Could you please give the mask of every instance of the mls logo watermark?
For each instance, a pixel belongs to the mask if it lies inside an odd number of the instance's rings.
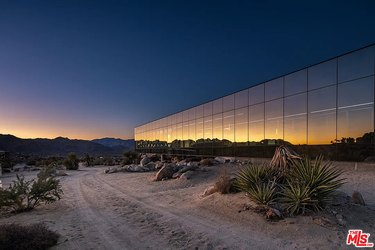
[[[369,242],[370,234],[371,233],[363,233],[362,230],[356,229],[352,230],[349,230],[348,232],[346,244],[349,245],[353,245],[356,247],[360,248],[373,247],[374,245],[374,243]]]

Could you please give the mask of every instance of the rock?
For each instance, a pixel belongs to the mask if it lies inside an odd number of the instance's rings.
[[[364,206],[365,204],[365,202],[361,194],[362,193],[357,192],[359,191],[354,191],[351,197],[351,202],[355,204],[358,204]]]
[[[192,161],[190,162],[189,163],[188,161],[187,166],[198,167],[200,164],[200,162],[196,162]]]
[[[180,178],[180,176],[183,174],[179,172],[176,173],[174,173],[172,177],[173,179]]]
[[[211,186],[207,188],[206,188],[202,195],[203,197],[206,196],[210,195],[217,192],[218,191],[216,187],[215,186]]]
[[[198,166],[191,165],[189,166],[185,166],[181,168],[178,172],[180,173],[184,173],[188,171],[194,170],[198,168]]]
[[[149,157],[145,156],[143,156],[142,160],[141,158],[140,164],[142,167],[149,163],[150,161],[151,163],[151,159]]]
[[[201,160],[200,163],[201,165],[206,166],[210,166],[214,165],[214,163],[212,159],[208,158]]]
[[[152,162],[150,162],[144,166],[145,169],[146,167],[148,171],[154,171],[156,168],[156,163]]]
[[[282,216],[279,210],[278,210],[274,208],[269,208],[267,212],[266,213],[266,218],[270,220],[273,220],[282,218]]]
[[[186,160],[182,160],[178,162],[175,164],[179,166],[183,166],[187,165]]]
[[[174,164],[167,164],[167,163],[156,173],[155,177],[155,181],[160,181],[164,179],[172,178],[172,177],[175,172],[174,170],[175,166]]]
[[[134,172],[144,172],[148,171],[148,169],[142,166],[135,166],[134,168]]]
[[[191,179],[191,178],[194,173],[195,172],[190,170],[184,173],[180,176],[180,179],[187,179],[185,180]]]
[[[156,162],[155,168],[156,170],[161,169],[164,165],[164,163],[163,163],[159,161],[160,162]]]
[[[115,169],[110,168],[105,170],[104,171],[105,174],[109,174],[117,172],[117,170]]]
[[[221,164],[224,164],[226,161],[227,160],[223,157],[215,157],[214,160]]]

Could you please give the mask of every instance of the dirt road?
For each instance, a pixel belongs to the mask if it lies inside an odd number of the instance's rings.
[[[190,180],[172,180],[160,182],[151,182],[152,173],[129,173],[103,174],[104,167],[94,167],[76,171],[70,171],[68,176],[61,178],[64,194],[63,199],[53,204],[40,207],[31,212],[14,215],[6,218],[0,218],[0,223],[11,222],[19,222],[26,223],[43,222],[61,235],[59,243],[54,249],[299,249],[304,248],[308,249],[345,248],[346,228],[336,229],[323,227],[313,223],[313,217],[309,216],[288,219],[274,223],[268,222],[261,216],[250,211],[244,212],[238,212],[248,200],[244,194],[223,195],[217,194],[202,198],[200,195],[206,187],[212,184],[219,172],[213,169],[200,172]],[[6,184],[12,179],[4,177],[2,182]],[[374,211],[369,209],[368,214],[374,217]],[[358,225],[367,225],[365,221]],[[358,218],[353,219],[359,222]]]

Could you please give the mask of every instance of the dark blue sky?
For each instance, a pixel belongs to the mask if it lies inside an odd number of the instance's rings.
[[[0,1],[0,133],[10,133],[23,137],[50,137],[63,136],[88,139],[107,136],[132,138],[134,126],[235,91],[375,42],[375,1],[363,1],[139,1]]]

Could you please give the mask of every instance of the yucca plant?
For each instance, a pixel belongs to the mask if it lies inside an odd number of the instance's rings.
[[[247,193],[250,199],[259,204],[267,205],[275,200],[277,192],[276,187],[277,189],[276,177],[275,177],[273,169],[266,165],[249,165],[239,171],[239,172],[236,176],[236,180],[234,184],[236,188]]]
[[[312,210],[316,211],[320,209],[318,200],[313,200],[313,194],[310,188],[304,184],[291,182],[288,180],[286,185],[282,187],[281,191],[281,195],[278,201],[284,206],[286,211],[291,215],[300,214],[304,214],[308,210]]]
[[[318,200],[320,205],[324,205],[332,199],[334,192],[344,184],[345,179],[340,177],[343,173],[343,171],[333,166],[331,162],[324,162],[322,156],[319,156],[313,161],[307,158],[302,159],[294,162],[293,168],[292,168],[287,177],[290,181],[297,182],[308,187],[311,190],[312,198]]]

